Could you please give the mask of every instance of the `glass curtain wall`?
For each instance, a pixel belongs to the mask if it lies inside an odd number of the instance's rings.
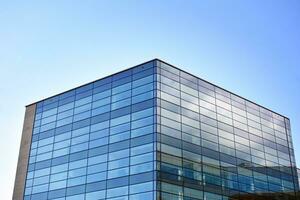
[[[45,199],[60,200],[93,200],[98,199],[121,200],[154,199],[156,194],[155,172],[156,168],[155,161],[156,152],[155,137],[156,126],[155,109],[156,71],[153,61],[122,72],[53,97],[37,103],[33,133],[24,200],[41,200]]]
[[[289,120],[264,108],[169,65],[161,61],[158,70],[158,142],[158,152],[157,159],[159,198],[164,200],[171,199],[198,200],[257,199],[295,199],[295,188],[299,188],[295,176],[295,161],[290,131]]]
[[[149,200],[153,199],[172,200],[203,200],[274,199],[294,199],[299,187],[291,134],[289,119],[242,98],[159,60],[151,61],[44,100],[37,103],[27,176],[24,200],[94,200],[98,199],[115,200]]]

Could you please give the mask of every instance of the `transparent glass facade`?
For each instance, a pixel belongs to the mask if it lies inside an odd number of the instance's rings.
[[[289,119],[264,108],[156,59],[151,61],[47,99],[37,103],[24,198],[26,200],[94,200],[98,199],[117,200],[192,200],[203,199],[207,200],[238,199],[294,199],[299,186],[292,142]]]

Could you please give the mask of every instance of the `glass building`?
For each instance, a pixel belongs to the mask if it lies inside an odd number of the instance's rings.
[[[150,61],[27,106],[26,110],[14,190],[13,200],[102,200],[238,200],[251,199],[274,200],[280,199],[295,200],[299,187],[289,119],[281,115],[157,59]]]

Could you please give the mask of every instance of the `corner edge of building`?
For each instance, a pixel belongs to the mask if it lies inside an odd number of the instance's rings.
[[[34,121],[35,114],[36,108],[36,104],[32,104],[26,107],[22,133],[18,160],[14,186],[12,200],[23,200],[26,178],[30,148],[32,136]]]

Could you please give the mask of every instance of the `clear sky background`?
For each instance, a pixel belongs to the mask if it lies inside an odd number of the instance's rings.
[[[297,162],[300,167],[300,0],[212,0],[178,1],[174,0],[154,1],[139,0],[133,1],[89,1],[63,1],[59,0],[43,1],[0,1],[0,131],[1,136],[0,145],[1,164],[0,169],[0,199],[11,199],[19,149],[25,105],[61,92],[154,58],[159,58],[220,86],[289,117],[291,121],[293,137]]]

